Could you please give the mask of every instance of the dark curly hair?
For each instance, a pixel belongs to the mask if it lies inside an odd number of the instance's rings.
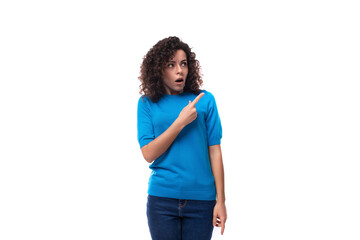
[[[152,102],[157,102],[165,93],[165,88],[163,84],[162,71],[165,67],[167,62],[174,57],[176,51],[182,49],[186,54],[188,65],[188,73],[183,92],[191,92],[195,94],[199,94],[201,90],[200,89],[203,83],[199,61],[196,59],[196,55],[187,44],[183,42],[177,37],[169,37],[161,40],[152,47],[144,57],[140,70],[140,75],[138,78],[141,82],[140,89],[140,93],[151,98]]]

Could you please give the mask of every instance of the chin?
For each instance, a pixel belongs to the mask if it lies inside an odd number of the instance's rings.
[[[171,92],[174,93],[179,94],[183,92],[183,89],[178,90],[180,89],[172,89]]]

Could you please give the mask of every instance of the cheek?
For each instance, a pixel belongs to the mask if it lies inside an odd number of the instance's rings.
[[[169,76],[168,72],[163,72],[162,77],[164,81],[168,81],[169,80]]]

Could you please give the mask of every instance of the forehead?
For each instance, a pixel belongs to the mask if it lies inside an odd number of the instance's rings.
[[[187,59],[186,54],[182,49],[178,49],[180,50],[176,50],[174,54],[175,55],[171,57],[170,60],[171,62],[171,60],[175,60],[180,61],[185,60]]]

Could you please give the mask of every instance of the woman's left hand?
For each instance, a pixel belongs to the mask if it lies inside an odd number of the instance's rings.
[[[225,229],[225,224],[227,217],[226,207],[224,202],[217,202],[214,208],[213,215],[213,225],[216,227],[221,227],[221,233],[223,236],[223,233]]]

